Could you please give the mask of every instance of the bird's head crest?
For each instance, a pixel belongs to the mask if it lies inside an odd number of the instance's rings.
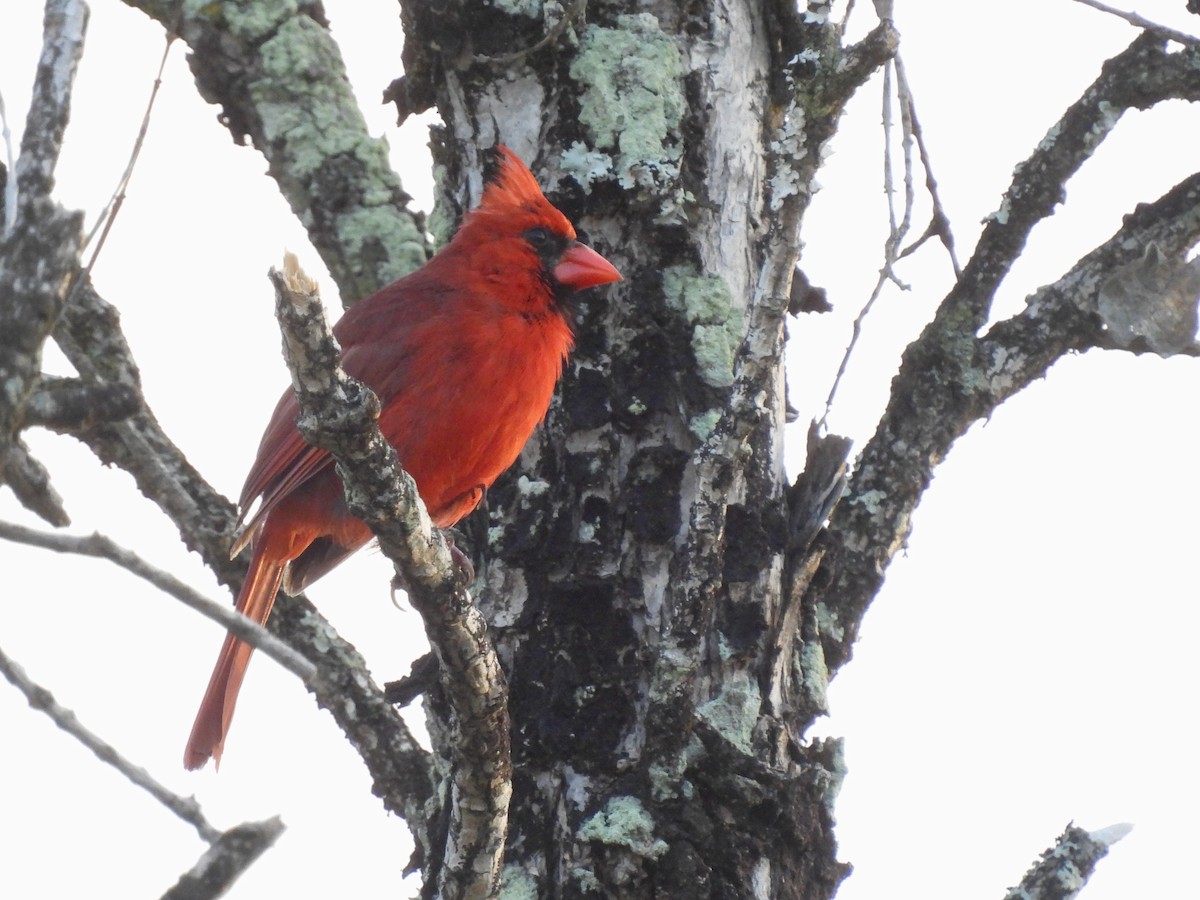
[[[489,152],[484,171],[485,186],[481,202],[475,213],[519,214],[521,218],[531,217],[540,219],[542,223],[571,239],[575,237],[574,229],[566,218],[545,196],[530,170],[513,152],[503,145],[498,144]]]

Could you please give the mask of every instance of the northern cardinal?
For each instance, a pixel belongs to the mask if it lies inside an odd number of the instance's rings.
[[[346,372],[367,384],[381,400],[379,427],[414,480],[436,526],[449,527],[474,509],[498,475],[512,464],[545,412],[573,342],[566,301],[574,291],[622,279],[617,269],[580,241],[568,219],[545,198],[528,168],[506,147],[496,146],[495,163],[478,208],[469,213],[452,241],[421,268],[354,305],[334,327]],[[265,624],[279,588],[296,594],[366,544],[373,537],[366,525],[349,513],[330,455],[305,443],[295,426],[299,406],[290,390],[278,401],[239,499],[243,514],[257,497],[262,501],[233,547],[234,554],[251,545],[251,565],[236,602],[238,611]],[[220,757],[252,648],[231,634],[226,637],[187,744],[183,764],[192,770]]]

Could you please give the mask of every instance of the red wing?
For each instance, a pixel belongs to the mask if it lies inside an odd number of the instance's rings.
[[[258,518],[279,500],[332,462],[328,453],[310,445],[302,438],[294,425],[300,410],[294,394],[290,388],[281,398],[263,436],[256,459],[243,487],[239,503],[244,518],[247,509],[260,495],[264,500],[254,518]]]
[[[330,465],[333,461],[329,454],[307,443],[294,426],[301,407],[289,388],[280,399],[258,447],[258,454],[241,490],[242,516],[257,496],[263,498],[263,503],[253,517],[258,518],[273,505]],[[400,392],[408,355],[404,346],[404,333],[393,326],[387,342],[368,342],[342,350],[342,365],[350,375],[362,381],[386,402]]]
[[[429,308],[443,291],[433,290],[412,275],[389,286],[352,307],[335,327],[334,332],[343,345],[342,364],[346,371],[372,388],[384,403],[398,394],[404,382],[412,329],[407,326],[407,322],[429,318]],[[246,479],[239,502],[244,512],[259,495],[264,500],[253,518],[259,519],[265,511],[333,463],[327,452],[310,446],[294,427],[300,409],[292,390],[288,389],[278,403],[264,434],[253,466]]]

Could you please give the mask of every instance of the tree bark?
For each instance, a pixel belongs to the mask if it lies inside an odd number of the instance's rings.
[[[472,522],[482,584],[479,598],[509,675],[515,776],[504,883],[543,896],[831,896],[848,869],[836,860],[831,808],[842,774],[839,742],[801,743],[793,724],[824,708],[822,674],[793,671],[792,651],[804,622],[789,593],[787,487],[782,463],[784,322],[799,245],[798,229],[825,143],[849,94],[894,50],[895,34],[882,22],[859,46],[843,47],[835,23],[773,3],[607,4],[601,9],[507,11],[498,4],[404,4],[406,74],[391,89],[403,115],[435,101],[444,120],[434,157],[444,170],[437,221],[453,220],[478,199],[481,149],[503,141],[529,162],[550,196],[626,275],[622,286],[579,302],[576,351],[550,415],[518,463],[489,493],[487,515]]]

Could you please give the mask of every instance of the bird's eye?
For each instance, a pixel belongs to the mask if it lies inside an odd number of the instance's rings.
[[[549,230],[544,227],[539,226],[531,229],[525,233],[525,237],[536,249],[540,250],[549,246],[553,238]]]

